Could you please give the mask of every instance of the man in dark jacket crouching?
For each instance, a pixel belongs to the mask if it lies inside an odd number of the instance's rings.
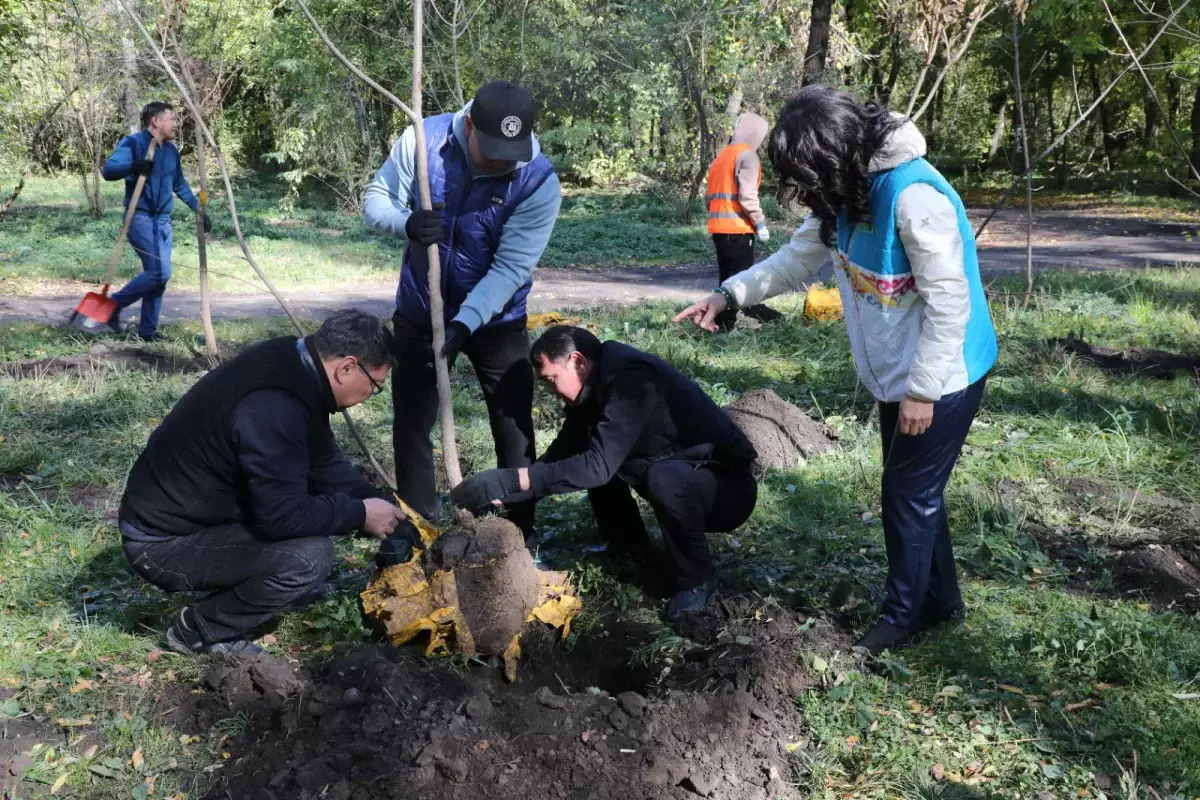
[[[213,591],[210,595],[178,612],[166,634],[167,646],[180,653],[252,654],[260,651],[247,634],[283,611],[318,599],[333,562],[332,536],[361,532],[384,541],[404,514],[368,483],[335,443],[328,415],[358,404],[383,390],[391,364],[392,334],[382,320],[362,312],[344,309],[333,314],[315,333],[302,339],[283,337],[262,342],[204,376],[182,397],[151,436],[129,474],[118,517],[126,554],[137,573],[166,591]]]
[[[489,470],[470,477],[452,492],[459,505],[472,511],[586,489],[600,530],[614,549],[642,562],[650,556],[647,535],[631,488],[649,502],[663,531],[668,566],[675,592],[667,612],[670,620],[708,605],[718,585],[705,532],[728,532],[744,523],[754,509],[758,488],[750,469],[757,452],[734,422],[691,380],[659,358],[619,342],[599,340],[585,329],[558,325],[545,332],[533,346],[530,354],[540,378],[566,402],[565,425],[545,453],[530,468]]]

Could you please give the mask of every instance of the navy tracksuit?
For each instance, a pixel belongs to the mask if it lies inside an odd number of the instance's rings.
[[[179,154],[174,144],[168,141],[156,148],[152,171],[147,179],[128,233],[128,241],[142,262],[143,272],[111,296],[120,310],[140,300],[142,305],[138,328],[139,336],[150,337],[156,333],[163,295],[171,274],[172,227],[171,214],[176,193],[192,210],[198,210],[199,203],[183,175]],[[137,177],[132,171],[133,160],[145,158],[151,139],[149,131],[145,130],[122,139],[113,154],[104,164],[102,174],[107,181],[126,179],[125,207],[129,205]]]

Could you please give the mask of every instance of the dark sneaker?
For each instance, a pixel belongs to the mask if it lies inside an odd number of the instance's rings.
[[[677,592],[670,601],[667,614],[668,619],[672,622],[678,621],[682,614],[700,611],[710,604],[716,592],[717,586],[717,581],[715,577],[706,581],[693,589]]]
[[[152,343],[166,341],[166,337],[157,332],[150,334],[144,334],[140,332],[134,332],[131,337],[137,341]]]
[[[877,656],[885,651],[896,651],[913,643],[916,637],[916,632],[904,627],[880,620],[854,645],[855,649],[863,650],[873,656]]]
[[[192,611],[190,607],[185,607],[179,612],[174,622],[167,630],[165,636],[167,647],[174,652],[186,655],[211,654],[220,654],[232,656],[250,656],[264,653],[263,649],[251,641],[244,639],[236,639],[223,642],[207,644],[203,642],[191,619]]]

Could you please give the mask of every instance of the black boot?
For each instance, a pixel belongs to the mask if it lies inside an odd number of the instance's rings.
[[[873,656],[877,656],[886,650],[894,652],[914,643],[916,632],[880,619],[853,647],[863,650]]]

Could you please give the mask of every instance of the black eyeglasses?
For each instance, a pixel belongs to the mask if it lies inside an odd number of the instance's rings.
[[[356,363],[359,368],[368,379],[372,386],[372,391],[371,396],[376,396],[382,393],[386,389],[385,385],[378,382],[374,379],[365,367],[361,363],[356,361]]]

